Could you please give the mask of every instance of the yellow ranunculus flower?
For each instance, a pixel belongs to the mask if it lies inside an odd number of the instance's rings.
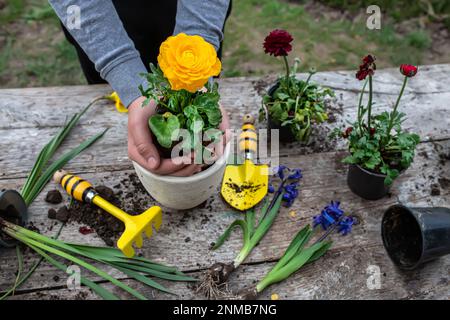
[[[124,113],[128,112],[128,110],[122,103],[117,93],[117,92],[113,91],[110,95],[106,96],[107,99],[115,102],[115,105],[118,112]]]
[[[171,36],[161,44],[158,59],[158,63],[165,76],[168,80],[173,90],[179,90],[184,89],[190,92],[195,92],[204,86],[210,77],[219,75],[221,68],[221,63],[217,56],[216,52],[213,46],[207,42],[200,36],[196,35],[192,36],[181,33],[175,36]]]

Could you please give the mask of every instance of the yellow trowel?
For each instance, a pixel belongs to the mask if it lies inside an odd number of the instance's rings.
[[[253,162],[257,155],[257,134],[254,125],[254,118],[247,114],[243,119],[242,132],[239,137],[239,150],[244,153],[244,162],[239,165],[227,165],[222,183],[221,193],[226,202],[236,209],[243,211],[252,208],[262,200],[267,193],[268,185],[269,169],[267,165],[258,165]]]
[[[160,207],[156,206],[151,207],[141,214],[137,215],[130,215],[113,205],[101,197],[95,190],[90,183],[76,176],[69,174],[62,170],[60,170],[55,173],[53,178],[56,183],[60,183],[67,193],[72,196],[76,200],[94,204],[122,221],[125,225],[125,230],[117,242],[117,247],[122,251],[125,256],[130,257],[134,256],[133,241],[138,248],[142,247],[143,241],[142,233],[145,232],[148,238],[152,236],[153,226],[158,230],[162,222],[162,212]]]

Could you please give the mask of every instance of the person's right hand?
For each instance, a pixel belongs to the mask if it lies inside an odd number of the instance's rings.
[[[160,155],[154,143],[148,124],[148,118],[156,113],[156,106],[153,100],[146,106],[141,106],[146,97],[140,97],[132,102],[128,108],[128,152],[129,158],[148,170],[154,173],[164,175],[185,176],[189,176],[201,171],[201,165],[191,164],[186,164],[181,161],[174,161],[171,159],[161,159]]]

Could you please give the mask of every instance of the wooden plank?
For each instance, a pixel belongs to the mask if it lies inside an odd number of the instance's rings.
[[[315,80],[337,89],[337,99],[330,104],[335,111],[336,121],[321,127],[312,146],[306,147],[295,144],[283,145],[279,153],[283,163],[293,167],[300,167],[305,171],[300,198],[291,209],[282,209],[271,231],[254,251],[241,272],[236,272],[230,283],[232,289],[236,291],[262,277],[274,260],[278,258],[297,230],[311,219],[330,199],[341,200],[345,208],[359,216],[361,223],[350,236],[338,240],[328,256],[286,282],[270,289],[261,298],[268,298],[271,292],[276,292],[283,298],[301,299],[324,298],[362,299],[369,298],[449,298],[448,286],[450,265],[449,256],[406,275],[395,269],[382,248],[379,229],[382,212],[390,205],[399,201],[408,204],[431,206],[450,206],[450,194],[446,186],[439,187],[440,196],[430,196],[431,190],[440,178],[449,178],[449,165],[442,156],[450,154],[448,104],[450,93],[444,85],[450,69],[450,65],[422,67],[418,76],[410,84],[401,108],[411,116],[404,126],[420,133],[423,141],[433,141],[420,144],[415,163],[394,185],[391,197],[373,202],[365,201],[352,194],[346,186],[346,167],[340,163],[344,146],[326,141],[325,137],[330,128],[343,125],[345,120],[355,118],[357,93],[361,83],[355,81],[353,72],[318,73]],[[108,86],[81,86],[77,87],[18,89],[0,90],[0,132],[3,138],[0,144],[0,188],[19,189],[39,150],[69,115],[78,110],[94,97],[109,92]],[[208,250],[209,245],[237,215],[225,212],[230,210],[217,195],[203,206],[189,211],[179,212],[165,209],[165,222],[161,231],[145,243],[142,253],[150,259],[176,266],[185,271],[196,273],[217,261],[230,262],[241,246],[241,237],[239,231],[233,234],[225,247],[213,252]],[[115,186],[133,171],[126,154],[126,115],[115,113],[112,104],[103,102],[89,111],[63,148],[73,147],[87,137],[106,127],[112,127],[107,135],[95,145],[70,163],[67,168],[98,184]],[[222,104],[229,110],[233,127],[238,127],[243,113],[254,112],[260,103],[260,96],[274,78],[251,78],[221,79]],[[18,298],[44,297],[83,298],[76,293],[63,289],[65,274],[44,263],[20,290]],[[394,102],[402,76],[395,70],[380,70],[375,81],[376,99],[380,109],[386,109]],[[53,235],[58,225],[50,225],[46,213],[50,206],[43,201],[46,192],[55,187],[49,184],[31,207],[32,220],[44,234]],[[1,250],[0,255],[0,291],[9,287],[14,280],[15,260],[14,250]],[[82,236],[78,231],[79,224],[71,223],[62,230],[61,239],[98,245],[103,243],[95,234]],[[365,285],[367,277],[365,264],[369,262],[380,266],[383,273],[382,289],[369,291]],[[134,194],[133,199],[124,199],[123,207],[129,211],[138,202],[154,203],[151,197],[123,183],[121,187]],[[182,298],[199,298],[184,284],[169,284],[182,294]],[[167,298],[163,295],[146,290],[150,297]],[[293,218],[289,213],[292,209],[297,215]],[[85,298],[94,298],[89,293]],[[59,281],[53,279],[57,274]],[[34,261],[30,258],[28,265]]]
[[[69,111],[67,108],[55,109],[54,104],[43,104],[40,113],[42,119],[34,117],[35,111],[28,115],[28,111],[24,113],[19,104],[12,106],[7,103],[7,108],[0,108],[0,129],[0,134],[3,138],[0,142],[0,150],[5,150],[9,152],[0,154],[0,178],[12,178],[25,177],[35,160],[37,154],[44,144],[58,131],[59,127],[68,116],[88,103],[92,95],[86,94],[83,103],[76,99],[70,100],[70,95],[65,98],[75,103]],[[98,145],[86,151],[71,162],[69,169],[77,169],[81,172],[125,169],[132,168],[127,155],[126,130],[127,116],[114,111],[114,107],[110,104],[101,103],[90,111],[83,117],[79,126],[75,128],[70,138],[63,145],[59,154],[77,145],[82,141],[106,128],[111,128]],[[447,116],[450,93],[443,94],[413,95],[405,96],[402,107],[409,117],[405,123],[405,128],[420,134],[423,141],[446,139],[450,137],[450,117]],[[334,113],[335,122],[322,125],[315,130],[310,146],[304,146],[297,143],[293,143],[283,147],[279,151],[281,155],[339,150],[346,147],[341,143],[336,143],[328,139],[328,134],[334,127],[345,127],[347,122],[355,118],[357,95],[353,93],[345,92],[338,94],[336,101],[332,102],[332,110],[339,110],[344,106],[349,106],[340,111]],[[223,99],[231,117],[233,128],[239,128],[239,124],[244,113],[250,112],[255,113],[255,108],[260,98],[257,94],[251,94],[253,89],[249,87],[252,83],[248,82],[241,88],[250,95],[243,95],[238,99],[233,101],[228,84],[223,86]],[[393,102],[394,98],[383,95],[379,98],[386,100],[376,109],[380,111],[387,110]],[[40,120],[38,125],[32,123],[32,118]],[[233,92],[243,92],[232,85]],[[4,100],[0,89],[0,103]],[[59,98],[62,91],[57,89],[59,95],[53,94]],[[67,89],[68,94],[72,94],[70,89]],[[240,110],[233,113],[229,110]],[[263,122],[259,127],[265,127]]]
[[[300,198],[291,209],[283,209],[269,233],[248,259],[248,263],[260,263],[266,261],[272,261],[281,255],[280,248],[285,248],[297,230],[311,219],[328,202],[333,199],[341,200],[345,208],[358,214],[362,222],[352,235],[336,243],[334,250],[350,250],[361,247],[375,247],[374,252],[380,257],[384,257],[384,266],[389,264],[379,237],[379,223],[384,210],[399,199],[402,203],[432,206],[433,205],[450,206],[450,196],[448,190],[442,190],[441,197],[430,197],[431,185],[437,182],[438,178],[447,173],[449,168],[448,162],[443,166],[438,154],[450,151],[450,140],[438,144],[426,143],[420,145],[415,163],[399,180],[394,187],[390,198],[373,202],[365,201],[352,194],[346,187],[345,178],[345,167],[340,164],[338,160],[344,154],[328,153],[285,158],[284,163],[290,166],[301,166],[304,171]],[[165,223],[162,230],[144,244],[143,254],[148,258],[176,266],[185,271],[204,269],[216,261],[230,262],[241,246],[241,237],[239,231],[233,234],[225,247],[215,252],[208,251],[208,244],[214,241],[235,216],[225,213],[228,209],[219,198],[213,198],[207,208],[200,208],[184,212],[165,211]],[[30,290],[55,286],[53,278],[55,273],[52,267],[43,265],[22,289]],[[33,205],[31,209],[33,220],[43,233],[54,234],[55,227],[50,231],[46,228],[48,221],[45,213],[50,206],[42,201],[46,191],[54,186],[49,185]],[[14,252],[12,251],[0,258],[0,289],[11,286],[16,267],[14,261]],[[94,235],[83,236],[79,233],[77,224],[69,224],[62,232],[61,239],[97,245],[103,243]],[[130,172],[120,172],[88,174],[84,177],[95,183],[114,185]],[[290,210],[296,211],[297,215],[294,219],[289,214]],[[445,257],[443,267],[448,266],[450,259]],[[143,200],[147,196],[139,195],[135,201]],[[132,207],[132,203],[127,202],[123,207]],[[423,291],[418,287],[417,295]],[[64,273],[59,273],[60,278],[64,277]],[[6,187],[15,187],[14,183]],[[189,257],[183,252],[190,252]],[[191,238],[187,243],[186,238]]]

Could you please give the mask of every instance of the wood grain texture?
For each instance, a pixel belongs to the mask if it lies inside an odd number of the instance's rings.
[[[256,248],[244,265],[230,279],[230,289],[235,292],[250,285],[265,274],[288,245],[294,234],[331,200],[340,200],[344,208],[358,216],[360,223],[351,235],[345,237],[335,236],[335,244],[328,254],[319,261],[305,268],[287,281],[269,288],[260,298],[267,299],[275,292],[284,299],[450,299],[450,257],[445,257],[412,272],[401,272],[395,268],[385,253],[380,236],[380,221],[385,208],[397,202],[420,206],[450,206],[450,190],[440,185],[440,195],[432,196],[431,191],[441,178],[450,178],[450,165],[441,155],[450,154],[450,122],[449,111],[450,91],[444,85],[450,73],[450,65],[425,66],[411,82],[402,101],[401,109],[409,114],[405,126],[420,134],[423,142],[419,145],[414,163],[395,183],[390,197],[376,201],[365,201],[352,194],[346,186],[346,166],[339,161],[345,156],[344,145],[328,141],[326,135],[332,127],[340,126],[355,116],[357,96],[361,83],[355,80],[353,72],[318,73],[315,77],[316,82],[336,89],[336,99],[329,103],[335,120],[318,128],[313,147],[306,147],[295,143],[281,146],[279,153],[283,164],[302,168],[304,173],[300,197],[290,209],[282,209],[271,230]],[[39,150],[72,113],[79,110],[93,98],[108,93],[108,86],[78,86],[72,87],[17,89],[0,90],[0,189],[19,189],[32,165]],[[216,261],[231,262],[241,245],[241,231],[235,231],[225,247],[213,252],[208,247],[237,215],[232,213],[220,197],[216,196],[200,207],[191,210],[178,212],[164,208],[164,222],[161,231],[145,242],[142,252],[147,258],[172,265],[199,277],[202,271]],[[133,172],[126,150],[126,115],[115,112],[111,103],[103,101],[92,107],[80,122],[61,149],[66,150],[106,127],[111,128],[104,138],[69,163],[66,168],[97,185],[102,184],[134,193],[134,201],[123,199],[124,210],[132,210],[135,201],[153,205],[153,199],[123,181]],[[238,128],[242,115],[249,112],[256,114],[260,104],[261,95],[274,79],[236,78],[220,80],[222,103],[229,113],[233,127]],[[98,298],[86,289],[75,293],[64,288],[67,275],[43,263],[29,280],[17,291],[16,299],[93,299]],[[379,70],[375,82],[377,110],[389,108],[395,100],[401,81],[401,76],[397,70]],[[43,200],[47,191],[56,187],[49,183],[30,208],[33,223],[45,234],[53,236],[60,225],[56,222],[49,222],[47,211],[51,206]],[[12,286],[17,265],[14,250],[0,250],[0,291]],[[103,242],[96,234],[83,235],[78,232],[80,225],[72,222],[64,227],[60,239],[103,246]],[[379,266],[382,276],[381,289],[368,290],[367,283],[369,265]],[[185,283],[164,283],[179,294],[178,298],[189,299],[201,298]],[[176,298],[142,287],[129,279],[124,281],[142,290],[148,297],[157,299]],[[27,267],[33,263],[34,256],[27,253]],[[295,217],[290,216],[289,211],[295,211]]]

